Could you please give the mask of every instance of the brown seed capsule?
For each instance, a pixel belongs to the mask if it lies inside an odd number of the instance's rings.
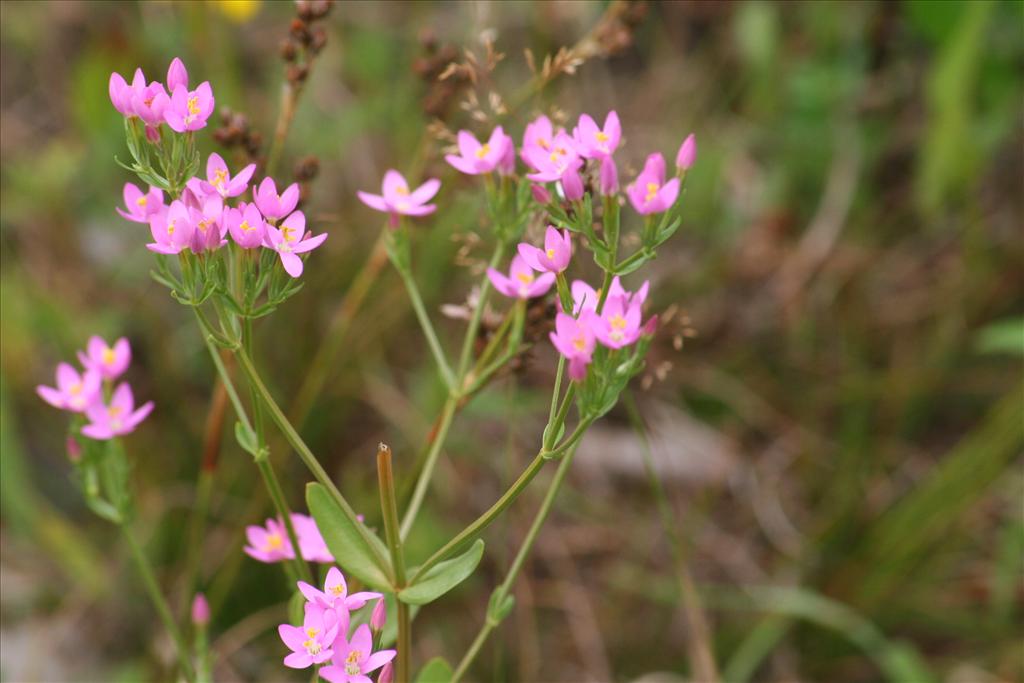
[[[304,81],[308,75],[308,67],[305,65],[293,64],[288,66],[286,73],[287,80],[292,83],[300,83]]]
[[[325,30],[321,27],[316,27],[312,30],[311,37],[311,41],[309,47],[310,51],[314,54],[318,54],[324,47],[327,41],[327,35]]]
[[[290,27],[290,33],[293,38],[304,45],[308,44],[310,40],[310,36],[307,24],[303,20],[296,18],[292,20]]]
[[[314,19],[320,19],[326,16],[330,12],[333,5],[333,0],[313,0],[310,2],[312,17]]]
[[[281,41],[279,49],[281,58],[287,62],[292,62],[295,60],[297,53],[297,48],[293,40],[286,38]]]
[[[296,164],[293,170],[293,174],[295,179],[300,182],[306,182],[315,178],[319,172],[319,159],[314,155],[309,155],[299,160]]]
[[[305,21],[309,21],[315,18],[313,11],[313,2],[310,0],[296,0],[296,12],[299,18]]]

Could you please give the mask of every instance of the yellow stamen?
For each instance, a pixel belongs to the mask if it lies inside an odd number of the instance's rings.
[[[102,363],[105,365],[109,365],[113,364],[116,358],[116,355],[113,349],[106,347],[101,354],[102,358]]]
[[[120,415],[123,411],[122,407],[116,406],[112,406],[108,409],[108,413],[111,418],[115,418]]]
[[[306,628],[306,632],[309,638],[313,638],[314,637],[319,633],[319,629],[312,627]]]
[[[553,249],[547,249],[545,253],[548,259],[554,259],[555,255],[555,250]]]
[[[330,587],[328,591],[335,596],[339,596],[343,594],[344,588],[342,584],[337,584]]]
[[[283,540],[278,532],[273,534],[268,534],[265,540],[264,550],[269,551],[280,549],[283,545]]]
[[[531,284],[534,279],[533,274],[523,273],[519,273],[515,276],[519,281],[525,285]]]
[[[147,205],[147,201],[148,201],[146,196],[142,196],[137,199],[136,204],[141,207],[145,207]]]
[[[490,149],[489,144],[483,144],[476,152],[476,156],[478,159],[482,159],[490,153]]]
[[[218,188],[222,188],[226,181],[227,171],[226,169],[219,169],[215,172],[215,176],[213,181],[211,184]]]
[[[575,348],[580,351],[584,350],[586,346],[586,339],[582,336],[578,336],[573,339],[572,343]]]
[[[626,320],[620,315],[616,314],[610,321],[612,327],[620,330],[625,328],[627,324]]]
[[[198,105],[198,100],[197,96],[193,96],[188,99],[187,104],[189,114],[193,116],[198,115],[200,112]]]
[[[545,150],[550,149],[550,142],[545,138],[538,138],[537,141],[538,146]]]
[[[168,236],[172,236],[174,234],[175,228],[175,223],[176,222],[172,221],[168,224],[167,231]]]
[[[294,234],[294,228],[286,225],[281,226],[281,232],[282,236],[286,242],[294,242],[296,238]]]
[[[255,228],[249,224],[245,219],[241,223],[238,228],[244,232],[248,232],[254,230]]]
[[[395,188],[395,193],[401,196],[407,196],[410,194],[408,189],[405,185],[401,185]]]
[[[76,383],[69,388],[69,393],[73,395],[77,395],[81,393],[83,389],[82,383]]]
[[[607,142],[609,140],[609,136],[602,131],[596,131],[595,136],[596,140],[601,143]]]
[[[653,200],[657,193],[659,189],[658,184],[649,182],[646,186],[647,192],[645,196],[645,202],[649,202]]]

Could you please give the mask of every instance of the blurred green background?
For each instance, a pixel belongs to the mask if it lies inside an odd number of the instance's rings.
[[[310,70],[277,175],[287,178],[301,159],[316,154],[320,171],[303,198],[308,215],[331,238],[307,263],[304,290],[258,327],[258,361],[282,405],[293,400],[347,287],[373,247],[381,219],[355,200],[356,189],[374,190],[387,167],[443,178],[440,213],[417,223],[414,268],[445,341],[456,344],[465,323],[441,317],[440,307],[463,302],[484,252],[479,192],[444,164],[436,121],[481,132],[493,125],[492,91],[517,107],[500,121],[515,135],[539,112],[620,114],[626,135],[619,168],[627,180],[653,149],[672,157],[686,133],[696,132],[700,155],[687,183],[684,226],[650,268],[652,311],[671,310],[635,390],[656,465],[685,538],[686,558],[710,624],[710,645],[728,681],[1016,681],[1024,679],[1024,432],[1024,205],[1024,5],[1020,2],[655,2],[614,9],[606,3],[338,3],[323,24],[328,44]],[[191,316],[149,278],[148,229],[115,216],[126,173],[113,160],[126,155],[121,120],[106,96],[110,71],[161,78],[172,56],[182,56],[194,82],[210,80],[219,105],[243,113],[268,146],[286,68],[277,51],[296,9],[284,2],[5,2],[0,4],[2,377],[1,410],[2,680],[161,680],[170,650],[113,528],[89,514],[73,484],[64,449],[64,419],[33,393],[93,333],[131,338],[135,395],[156,401],[154,415],[128,441],[139,499],[138,528],[176,607],[187,604],[180,578],[213,372]],[[669,544],[641,466],[642,443],[620,407],[594,428],[516,591],[517,608],[476,660],[477,681],[691,680]],[[397,277],[385,267],[324,374],[324,388],[301,431],[356,507],[376,509],[373,457],[379,439],[392,444],[400,474],[424,440],[445,398]],[[270,507],[252,464],[226,432],[202,561],[202,583],[212,601],[217,680],[306,680],[279,664],[285,652],[273,629],[285,619],[289,589],[279,568],[240,558],[243,526],[266,517]],[[415,537],[414,555],[422,557],[490,504],[535,451],[553,370],[553,352],[542,343],[515,374],[495,384],[458,417]],[[491,588],[500,581],[540,499],[537,484],[487,536],[486,558],[472,579],[416,617],[416,659],[460,656],[481,624]],[[530,75],[523,49],[542,57],[578,43],[588,58],[535,94],[517,99]],[[505,56],[491,78],[472,86],[434,77],[466,48],[482,56],[485,37]],[[298,508],[307,474],[278,439],[273,460]],[[213,142],[213,124],[199,136],[205,152],[221,151],[235,168],[244,159]],[[459,105],[474,92],[484,122]]]

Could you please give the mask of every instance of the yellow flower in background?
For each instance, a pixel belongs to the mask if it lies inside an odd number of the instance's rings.
[[[225,15],[233,21],[241,23],[247,20],[257,12],[260,4],[260,0],[214,0],[215,6]]]

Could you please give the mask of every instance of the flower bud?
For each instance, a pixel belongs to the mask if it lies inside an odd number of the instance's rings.
[[[681,145],[677,154],[676,161],[676,166],[680,172],[687,170],[692,166],[696,158],[697,148],[694,134],[690,133],[686,138]]]
[[[614,161],[611,156],[607,156],[602,159],[600,169],[600,190],[602,195],[609,196],[616,194],[618,190],[618,178],[617,169]]]
[[[565,198],[570,201],[577,201],[583,198],[584,189],[582,179],[578,171],[569,169],[563,174],[561,180]]]
[[[543,205],[549,204],[551,200],[551,195],[547,188],[538,184],[533,184],[530,189],[534,199],[539,203]]]
[[[191,607],[191,618],[193,623],[198,626],[204,626],[209,623],[210,617],[210,610],[209,605],[203,593],[199,592],[194,597]]]
[[[383,630],[387,617],[385,600],[382,598],[377,601],[372,612],[370,622],[371,628],[375,631],[379,631]]]
[[[656,331],[658,322],[658,315],[653,315],[645,322],[641,330],[641,335],[647,337],[653,337]]]
[[[388,662],[382,668],[378,678],[378,683],[393,683],[394,677],[394,670],[392,662]]]
[[[66,450],[69,460],[74,463],[79,462],[82,456],[82,448],[78,441],[73,436],[68,436],[66,440]]]

